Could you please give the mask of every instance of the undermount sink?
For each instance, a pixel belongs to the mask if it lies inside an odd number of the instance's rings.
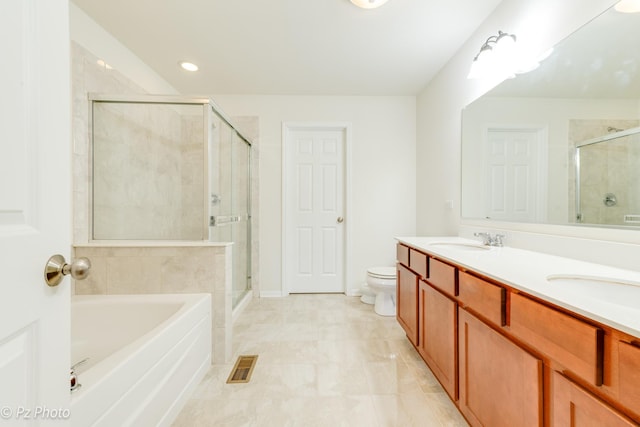
[[[638,309],[640,309],[640,282],[624,279],[582,275],[557,274],[559,275],[551,275],[546,278],[548,282],[560,286],[565,289],[577,292],[581,295],[601,302]]]
[[[474,251],[479,250],[488,250],[489,246],[479,244],[459,242],[435,242],[428,245],[431,246],[437,246],[448,247],[457,249]]]

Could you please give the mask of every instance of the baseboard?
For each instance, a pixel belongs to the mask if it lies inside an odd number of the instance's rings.
[[[284,294],[282,291],[278,290],[279,291],[260,291],[260,297],[263,298],[279,298],[283,297],[288,296],[288,294]]]

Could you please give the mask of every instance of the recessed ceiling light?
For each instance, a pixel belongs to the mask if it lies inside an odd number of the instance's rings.
[[[182,62],[179,62],[180,67],[184,69],[185,70],[194,72],[198,70],[200,68],[195,64],[190,62],[184,61],[180,61]]]
[[[350,0],[351,2],[357,6],[362,8],[369,9],[376,8],[384,4],[389,0]]]
[[[99,59],[96,61],[99,66],[104,68],[108,70],[110,70],[113,68],[103,60],[101,59]]]
[[[626,13],[635,13],[640,12],[640,0],[622,0],[615,5],[615,10],[619,12]]]

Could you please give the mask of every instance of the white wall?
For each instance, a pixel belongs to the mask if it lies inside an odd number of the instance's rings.
[[[459,214],[460,198],[460,162],[461,110],[468,104],[492,88],[498,81],[466,80],[472,59],[485,39],[500,30],[516,34],[519,40],[533,51],[542,52],[561,40],[615,3],[613,0],[567,0],[560,2],[553,0],[504,0],[450,61],[417,97],[417,231],[419,235],[457,235],[469,236],[480,228],[506,232],[508,245],[599,262],[631,269],[639,269],[640,249],[640,232],[634,231],[534,224],[516,224],[487,221],[462,221]],[[453,200],[453,209],[447,209],[446,200]]]
[[[259,145],[260,171],[260,283],[262,295],[279,295],[282,283],[281,260],[282,227],[281,223],[282,207],[282,123],[286,121],[299,122],[349,122],[352,130],[351,201],[351,214],[344,220],[350,222],[352,255],[348,259],[350,275],[347,279],[348,293],[356,292],[363,282],[368,267],[380,265],[393,265],[395,261],[395,236],[415,234],[416,215],[415,194],[416,173],[415,168],[415,98],[410,96],[387,97],[321,96],[248,96],[216,95],[212,98],[230,116],[259,115],[261,132]]]

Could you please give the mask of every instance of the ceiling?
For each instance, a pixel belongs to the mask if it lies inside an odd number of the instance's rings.
[[[80,8],[152,68],[181,93],[200,94],[361,95],[415,95],[430,81],[497,5],[502,0],[390,0],[380,8],[368,10],[358,8],[345,0],[71,0]],[[177,67],[180,60],[187,60],[200,65],[200,71],[191,74]]]

